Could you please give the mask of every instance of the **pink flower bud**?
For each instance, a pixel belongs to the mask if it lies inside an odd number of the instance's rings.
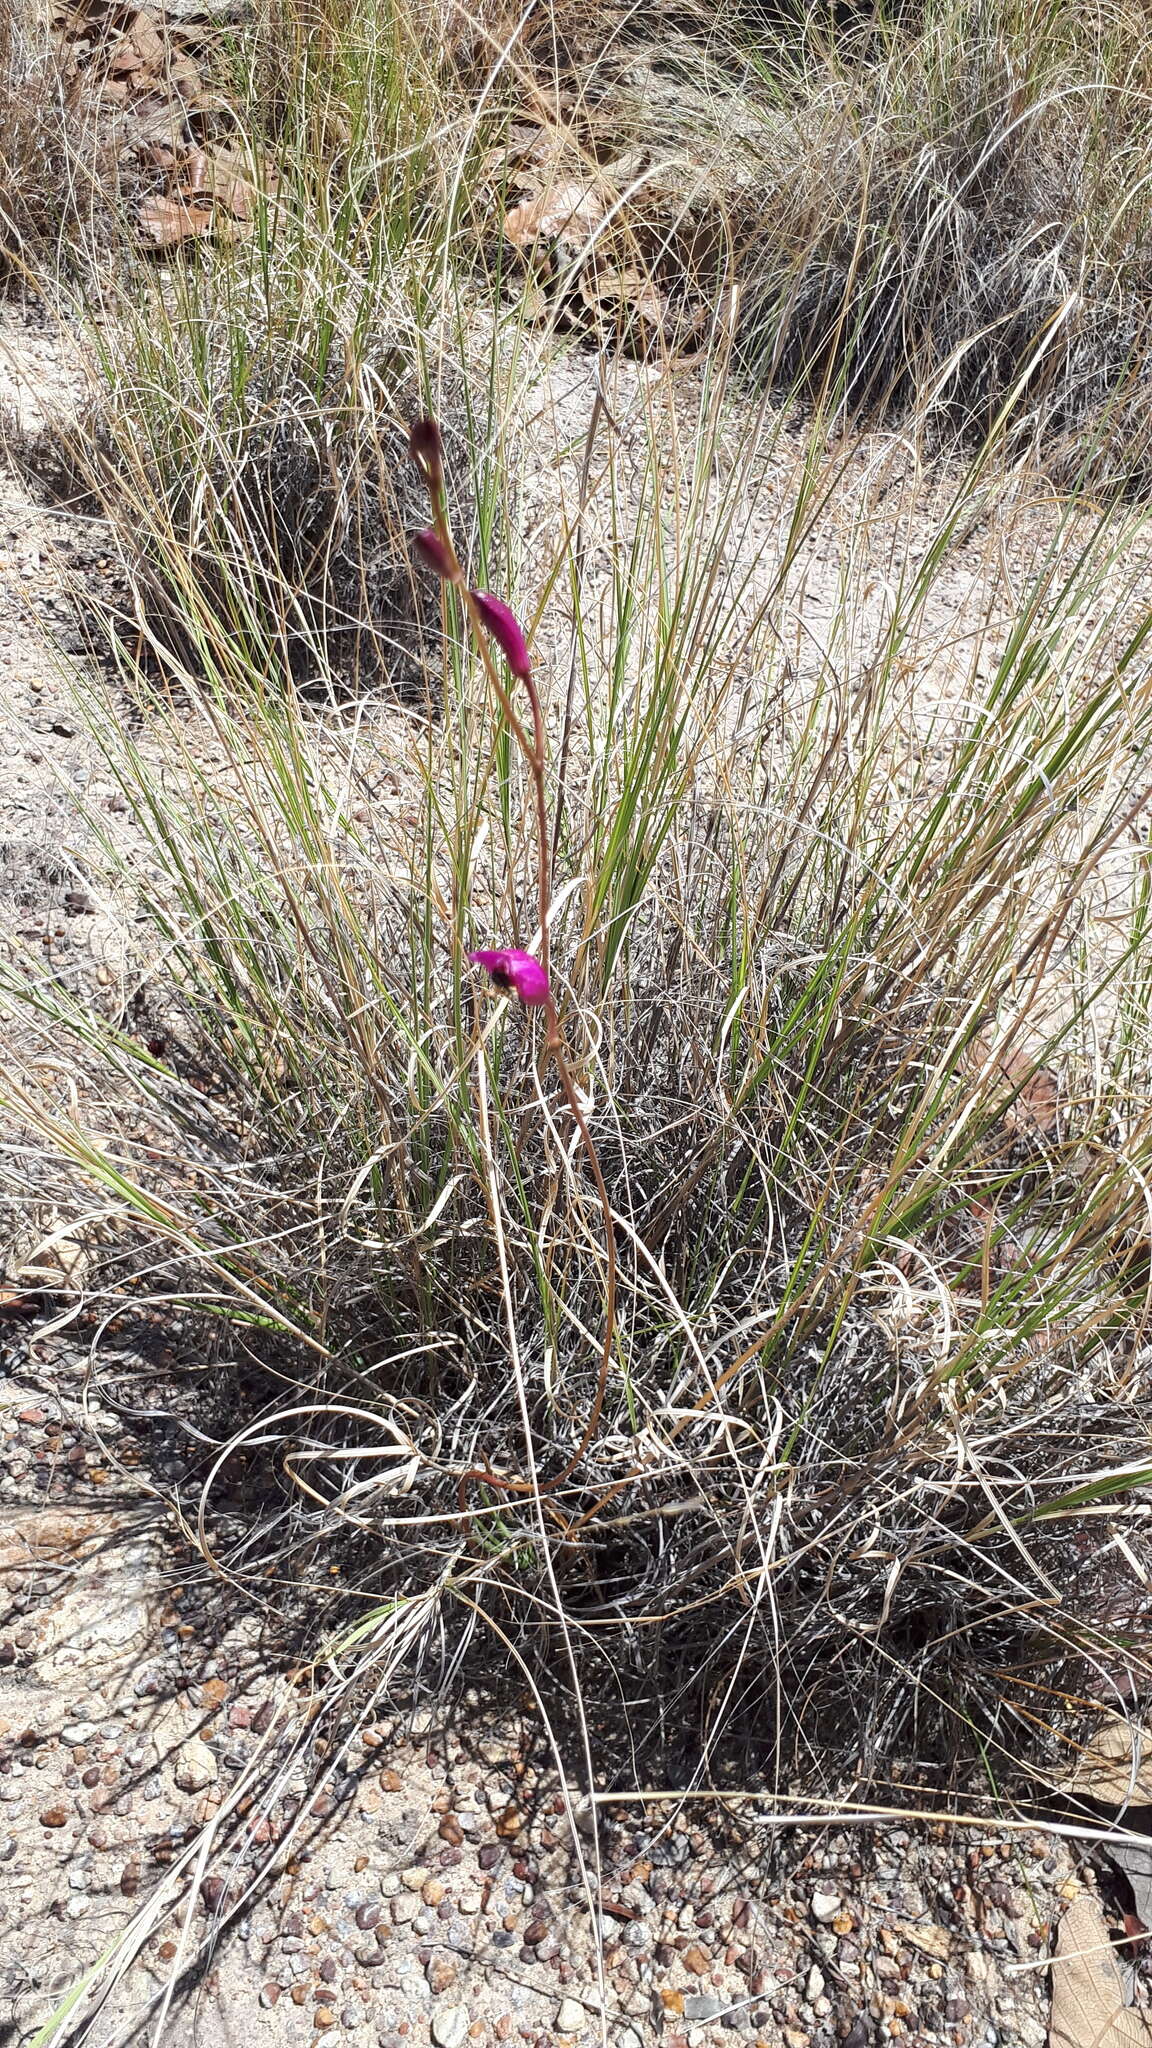
[[[536,1006],[545,1004],[549,999],[550,991],[548,978],[542,965],[533,955],[518,949],[495,949],[469,952],[468,959],[486,970],[496,987],[504,992],[516,994],[525,1005]]]
[[[488,593],[474,590],[471,594],[488,631],[500,647],[511,673],[520,680],[528,681],[531,674],[531,665],[524,633],[511,610],[503,601]]]
[[[443,443],[438,426],[430,417],[422,417],[414,422],[409,431],[409,452],[431,492],[435,495],[443,491],[444,481]]]
[[[451,581],[455,572],[454,564],[443,541],[435,529],[429,528],[416,532],[412,537],[413,550],[443,581]]]

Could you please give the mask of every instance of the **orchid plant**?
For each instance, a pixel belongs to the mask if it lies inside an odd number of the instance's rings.
[[[434,420],[426,416],[413,423],[408,449],[429,493],[432,523],[413,537],[414,552],[460,599],[492,692],[527,766],[533,789],[538,871],[539,956],[513,946],[470,951],[468,961],[484,969],[497,990],[543,1012],[545,1035],[541,1069],[554,1063],[595,1184],[602,1214],[605,1245],[605,1324],[596,1389],[580,1442],[562,1469],[542,1491],[554,1491],[577,1467],[598,1427],[606,1391],[616,1333],[617,1256],[613,1215],[603,1171],[567,1057],[559,1012],[552,986],[550,951],[551,866],[546,783],[546,727],[526,636],[512,610],[501,598],[471,586],[457,555],[448,519],[442,437]],[[478,1470],[464,1474],[461,1484],[473,1479],[510,1491],[533,1491],[529,1482]],[[527,702],[527,717],[518,709],[514,691],[518,686]],[[511,682],[503,675],[492,648],[497,649]]]

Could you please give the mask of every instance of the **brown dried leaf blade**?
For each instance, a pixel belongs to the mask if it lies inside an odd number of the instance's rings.
[[[187,240],[204,237],[212,233],[215,224],[212,209],[185,203],[180,198],[157,194],[142,203],[139,215],[141,233],[151,246],[157,248],[176,246]]]

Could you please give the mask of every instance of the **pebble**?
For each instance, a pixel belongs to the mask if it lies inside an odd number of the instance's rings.
[[[468,2009],[463,2004],[438,2009],[431,2017],[430,2026],[431,2039],[437,2048],[461,2048],[468,2034],[471,2022]]]
[[[587,2014],[584,2006],[578,2001],[572,1998],[566,1998],[561,2001],[554,2024],[558,2033],[572,2035],[582,2031],[586,2024]]]
[[[194,1737],[181,1747],[178,1753],[175,1768],[175,1782],[180,1789],[191,1792],[203,1791],[216,1780],[218,1773],[217,1761],[213,1753],[200,1738]]]
[[[839,1911],[841,1904],[841,1896],[837,1893],[816,1890],[811,1894],[810,1907],[812,1916],[818,1923],[827,1924],[833,1920]]]

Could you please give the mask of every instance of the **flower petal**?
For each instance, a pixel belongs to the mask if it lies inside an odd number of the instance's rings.
[[[524,681],[530,680],[531,664],[525,636],[511,609],[501,600],[489,593],[474,590],[471,594],[488,631],[499,646],[513,675]]]
[[[549,980],[541,963],[532,955],[521,949],[479,949],[468,954],[469,961],[484,967],[496,987],[507,993],[515,993],[525,1005],[536,1006],[546,1004],[550,997]]]

